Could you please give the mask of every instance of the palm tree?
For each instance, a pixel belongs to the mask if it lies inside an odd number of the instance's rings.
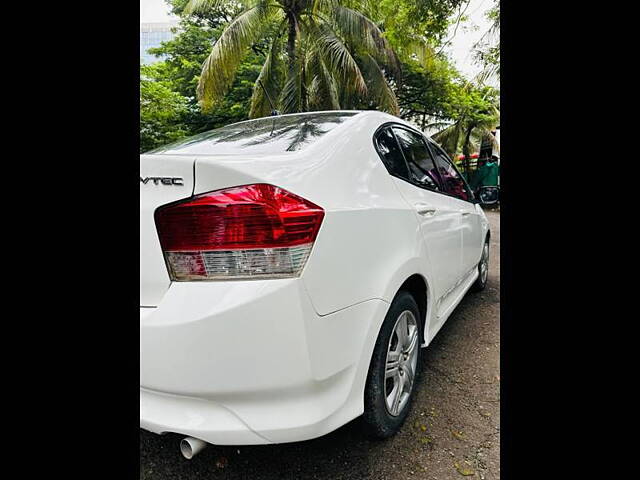
[[[343,0],[237,0],[243,7],[243,11],[228,25],[214,45],[203,66],[197,89],[198,98],[203,109],[208,112],[229,90],[239,66],[250,47],[261,39],[268,42],[268,53],[253,90],[249,117],[254,118],[268,115],[271,110],[270,100],[276,103],[275,107],[287,113],[315,110],[349,109],[366,102],[394,114],[398,113],[397,101],[386,76],[399,76],[399,60],[375,23],[361,13],[345,6]],[[190,0],[185,9],[188,14],[219,6],[226,0]]]
[[[469,160],[474,149],[478,150],[484,141],[489,141],[495,144],[495,138],[491,133],[499,123],[500,113],[496,100],[497,91],[490,87],[483,86],[479,87],[467,81],[461,89],[465,96],[465,101],[462,101],[455,116],[455,120],[444,128],[432,136],[453,159],[462,148],[464,171],[466,178],[470,179],[470,169]],[[446,125],[444,124],[431,124],[431,128]]]

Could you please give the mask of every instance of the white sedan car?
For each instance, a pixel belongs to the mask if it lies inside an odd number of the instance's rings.
[[[173,432],[185,435],[180,448],[188,459],[209,443],[223,445],[263,444],[299,441],[325,435],[361,415],[366,432],[381,439],[397,432],[407,416],[414,394],[422,347],[427,347],[468,289],[482,290],[487,282],[489,251],[488,221],[463,178],[439,146],[400,118],[374,111],[334,111],[276,116],[233,124],[161,148],[140,156],[140,428],[157,433]]]

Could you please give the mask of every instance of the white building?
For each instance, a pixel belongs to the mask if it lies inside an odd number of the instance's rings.
[[[148,49],[151,48],[159,47],[162,42],[171,40],[175,35],[170,30],[177,26],[179,22],[175,21],[174,22],[154,23],[140,23],[140,53],[141,63],[148,64],[154,63],[162,59],[148,53]]]

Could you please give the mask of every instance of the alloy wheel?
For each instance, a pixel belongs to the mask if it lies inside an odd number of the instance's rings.
[[[480,264],[480,273],[482,284],[486,283],[488,277],[489,265],[489,244],[485,243]]]
[[[386,359],[384,387],[385,403],[388,413],[394,417],[399,415],[406,406],[410,398],[413,388],[417,366],[419,343],[419,332],[418,323],[413,313],[406,309],[398,316],[389,342]]]

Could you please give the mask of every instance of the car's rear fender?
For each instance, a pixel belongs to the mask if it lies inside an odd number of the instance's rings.
[[[425,309],[423,321],[423,340],[426,344],[429,338],[428,326],[432,317],[435,313],[433,307],[435,303],[434,296],[433,279],[429,271],[425,267],[424,258],[417,257],[413,257],[408,259],[397,268],[391,276],[385,290],[383,298],[390,303],[401,289],[407,280],[417,275],[425,283],[424,295]],[[416,298],[416,302],[420,304],[421,299]],[[417,295],[417,292],[411,292]]]

